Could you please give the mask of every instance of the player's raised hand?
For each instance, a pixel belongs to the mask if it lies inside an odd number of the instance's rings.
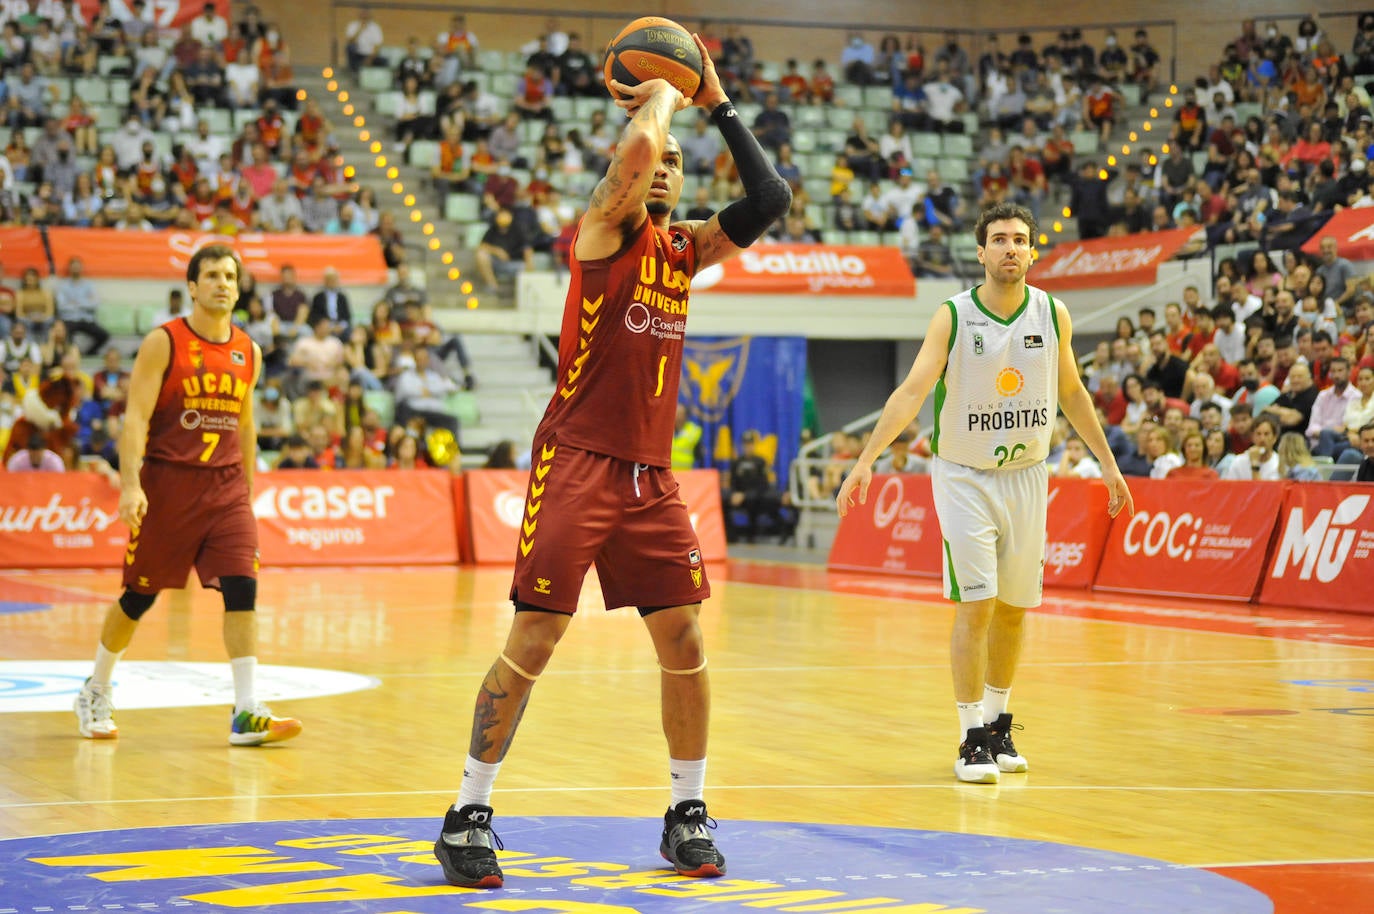
[[[700,34],[693,33],[693,38],[698,48],[702,63],[702,73],[700,85],[691,103],[709,112],[722,102],[728,101],[728,97],[723,90],[713,62]]]
[[[145,493],[141,486],[136,486],[129,488],[121,489],[118,511],[120,519],[134,531],[140,527],[148,509],[148,501]]]
[[[872,467],[862,462],[854,466],[847,475],[842,483],[836,499],[837,510],[840,517],[845,517],[854,503],[853,498],[857,489],[858,504],[866,504],[868,490],[872,480]]]
[[[626,111],[628,117],[633,117],[644,104],[658,92],[671,92],[674,113],[692,105],[692,100],[683,97],[679,91],[664,79],[651,79],[632,86],[613,79],[609,85],[613,92],[614,103]]]

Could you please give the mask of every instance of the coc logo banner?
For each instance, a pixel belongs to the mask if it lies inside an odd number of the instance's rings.
[[[1137,511],[1130,517],[1118,516],[1113,523],[1095,585],[1099,589],[1195,597],[1206,596],[1247,601],[1255,595],[1284,492],[1284,483],[1132,479],[1130,483]]]
[[[1374,498],[1368,485],[1293,485],[1287,493],[1280,515],[1280,531],[1263,584],[1260,602],[1321,609],[1337,609],[1368,612],[1370,608],[1369,585],[1374,579]]]

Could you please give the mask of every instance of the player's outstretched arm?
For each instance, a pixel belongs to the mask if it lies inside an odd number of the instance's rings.
[[[1133,499],[1097,417],[1092,398],[1082,383],[1077,362],[1072,349],[1072,327],[1068,309],[1055,300],[1060,337],[1058,376],[1059,400],[1060,409],[1098,461],[1102,469],[1103,480],[1109,491],[1108,513],[1114,517],[1124,509],[1127,515],[1133,514]]]
[[[121,487],[119,510],[121,519],[134,530],[140,526],[147,509],[147,499],[142,489],[140,475],[146,450],[149,425],[161,389],[163,377],[170,362],[171,350],[170,334],[160,327],[148,334],[140,346],[132,368],[119,448]]]
[[[942,304],[933,315],[919,351],[907,376],[889,397],[868,441],[854,466],[841,485],[836,501],[838,513],[842,517],[846,515],[857,491],[859,504],[865,503],[872,476],[872,464],[916,418],[926,398],[945,369],[953,329],[952,308]]]
[[[682,227],[693,233],[697,254],[696,269],[734,257],[763,235],[774,222],[787,214],[791,207],[792,195],[789,185],[780,176],[753,134],[741,120],[723,90],[708,51],[699,35],[694,35],[703,63],[702,83],[692,103],[708,112],[734,158],[745,193],[744,199],[736,201],[705,222],[682,223]]]

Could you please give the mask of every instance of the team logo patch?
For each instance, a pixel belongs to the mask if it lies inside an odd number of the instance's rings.
[[[1003,397],[1010,397],[1020,393],[1024,386],[1024,376],[1019,370],[1011,367],[1005,367],[999,373],[995,381],[996,392]]]
[[[689,570],[694,587],[699,588],[702,586],[703,578],[703,570],[698,567],[694,567]]]
[[[246,365],[246,358],[243,352],[235,350],[230,352],[230,359],[232,364],[241,366]]]
[[[688,244],[688,238],[683,234],[674,234],[671,243],[674,250],[680,253],[684,251]]]
[[[984,339],[981,333],[973,333],[974,353],[981,356],[984,352]]]
[[[551,580],[546,578],[536,578],[535,592],[547,595],[551,593]]]
[[[1024,347],[1027,349],[1034,349],[1043,348],[1044,344],[1043,337],[1038,334],[1032,334],[1024,336]]]
[[[690,564],[695,565],[700,563],[701,559],[700,549],[695,549],[690,550],[687,557]]]

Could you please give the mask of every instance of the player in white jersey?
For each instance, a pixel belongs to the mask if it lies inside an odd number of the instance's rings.
[[[962,742],[954,773],[965,782],[997,782],[1001,771],[1027,771],[1028,765],[1011,740],[1012,715],[1005,710],[1021,647],[1024,609],[1040,605],[1048,482],[1045,462],[1057,406],[1099,461],[1109,493],[1108,513],[1133,512],[1133,500],[1097,419],[1092,399],[1082,384],[1072,346],[1068,309],[1044,292],[1026,284],[1026,274],[1035,257],[1036,221],[1025,207],[1002,202],[982,212],[975,231],[986,280],[937,309],[908,376],[889,397],[866,447],[836,496],[838,512],[845,516],[856,494],[865,503],[875,460],[916,417],[932,389],[936,397],[936,424],[931,440],[935,504],[944,540],[946,595],[957,605],[950,655]]]

